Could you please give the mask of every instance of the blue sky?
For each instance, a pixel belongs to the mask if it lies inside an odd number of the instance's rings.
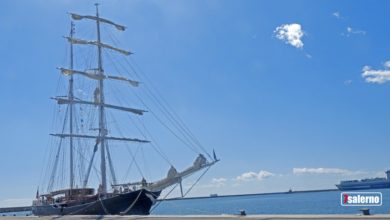
[[[102,16],[125,25],[128,29],[117,36],[122,46],[135,52],[133,58],[165,98],[210,152],[214,149],[222,160],[208,172],[191,195],[229,194],[311,189],[332,188],[339,180],[384,175],[383,171],[390,168],[388,160],[390,138],[388,126],[390,122],[388,96],[390,88],[386,83],[389,79],[390,33],[387,29],[390,4],[385,1],[175,1],[116,1],[100,1]],[[45,162],[44,156],[50,147],[48,143],[54,104],[49,98],[56,95],[59,74],[55,67],[67,65],[67,42],[61,37],[68,34],[70,17],[65,13],[94,14],[94,1],[74,1],[66,0],[50,1],[36,0],[32,1],[4,1],[0,10],[1,53],[0,96],[2,101],[0,118],[1,150],[0,170],[2,174],[0,204],[24,204],[32,199],[42,179]],[[190,164],[196,155],[169,149],[179,144],[158,131],[155,137],[180,170]],[[164,176],[169,167],[150,160],[149,168],[155,179]],[[288,40],[295,36],[295,41]]]

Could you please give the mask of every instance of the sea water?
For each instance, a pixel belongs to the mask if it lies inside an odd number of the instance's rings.
[[[300,192],[284,193],[279,194],[249,195],[231,196],[225,197],[221,196],[217,197],[199,198],[171,200],[159,201],[152,209],[151,215],[210,215],[233,214],[238,214],[240,210],[245,210],[247,214],[357,214],[361,208],[370,208],[371,214],[390,214],[390,189],[382,189],[378,190],[369,190],[364,192],[382,192],[382,206],[353,206],[347,207],[341,205],[341,191]],[[31,215],[31,212],[22,212],[18,213],[0,213],[0,216],[5,215],[9,216],[16,215]]]
[[[360,209],[365,208],[369,208],[372,214],[390,214],[390,189],[382,189],[378,190],[369,190],[364,192],[382,192],[382,206],[341,206],[341,191],[302,192],[276,194],[254,195],[242,196],[214,197],[198,199],[168,200],[155,205],[152,210],[152,214],[157,215],[180,215],[203,214],[238,214],[240,210],[245,210],[247,214],[355,214],[360,213]]]

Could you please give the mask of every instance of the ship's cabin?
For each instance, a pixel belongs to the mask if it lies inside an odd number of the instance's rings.
[[[96,191],[92,188],[78,188],[74,189],[65,189],[51,192],[50,195],[54,196],[53,197],[58,195],[62,195],[67,198],[70,197],[80,196],[89,195],[93,195],[95,192]]]
[[[87,197],[91,197],[95,195],[95,190],[92,188],[77,188],[75,189],[66,189],[54,191],[47,194],[45,194],[39,195],[39,200],[38,198],[37,203],[43,203],[47,204],[62,203],[66,201],[77,200]]]

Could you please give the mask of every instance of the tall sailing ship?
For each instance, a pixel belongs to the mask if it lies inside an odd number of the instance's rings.
[[[155,143],[146,139],[124,137],[111,134],[107,117],[108,112],[112,110],[125,112],[139,117],[148,111],[107,103],[105,93],[106,81],[118,81],[132,87],[142,86],[139,81],[122,76],[108,74],[103,66],[103,51],[111,51],[120,55],[128,56],[133,53],[102,42],[101,31],[102,26],[113,27],[120,31],[124,31],[126,27],[99,16],[98,6],[96,3],[96,16],[69,13],[73,21],[87,20],[96,24],[96,40],[86,40],[74,37],[75,27],[72,20],[70,35],[66,37],[70,46],[70,66],[58,68],[60,73],[67,78],[67,95],[59,96],[53,98],[63,110],[64,117],[62,121],[60,132],[51,134],[58,145],[56,150],[52,150],[54,157],[50,166],[47,188],[40,188],[41,193],[37,192],[36,198],[33,202],[32,209],[34,215],[106,215],[110,214],[133,215],[147,215],[164,189],[180,186],[181,196],[185,196],[182,185],[183,179],[203,169],[204,173],[198,179],[213,165],[219,161],[213,152],[212,156],[208,154],[180,119],[173,118],[174,114],[169,114],[172,123],[178,126],[185,137],[181,138],[175,134],[182,142],[193,141],[192,150],[196,144],[199,148],[196,159],[191,166],[180,172],[168,161],[171,166],[166,177],[160,180],[152,182],[147,181],[143,176],[138,181],[119,183],[116,177],[112,155],[111,143],[120,142],[129,145],[135,144],[140,145],[150,144],[165,159],[164,155]],[[93,68],[84,67],[85,69],[75,67],[74,52],[74,45],[95,48],[94,56],[88,56],[95,58]],[[92,88],[89,95],[90,100],[78,96],[74,86],[78,80],[88,81]],[[77,116],[82,113],[83,108],[77,106],[83,106],[91,110],[93,116],[87,117],[95,119],[95,124],[91,123],[90,128],[83,127],[83,119],[78,120]],[[95,170],[98,180],[95,187],[90,187],[90,175]],[[138,167],[134,152],[128,160]],[[69,180],[66,186],[55,183],[65,179]],[[58,166],[67,164],[69,170],[65,169],[60,170]],[[95,162],[95,156],[100,153],[100,160]],[[78,155],[83,162],[77,163],[76,159]],[[100,163],[96,169],[95,164]],[[76,148],[77,144],[82,146]],[[110,63],[115,65],[115,61]]]

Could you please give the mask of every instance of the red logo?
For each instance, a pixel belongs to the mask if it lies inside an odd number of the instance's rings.
[[[346,204],[348,203],[348,199],[349,195],[347,194],[343,194],[343,203]]]

